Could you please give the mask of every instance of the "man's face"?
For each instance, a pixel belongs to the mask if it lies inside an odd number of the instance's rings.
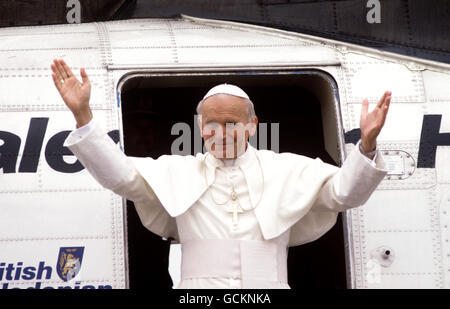
[[[233,159],[245,152],[249,136],[255,133],[258,118],[254,117],[250,122],[248,114],[248,106],[246,100],[236,96],[224,94],[217,94],[208,98],[203,102],[201,120],[201,133],[204,140],[206,149],[217,158],[222,159]]]

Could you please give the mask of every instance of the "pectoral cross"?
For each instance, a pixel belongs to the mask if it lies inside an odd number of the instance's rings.
[[[227,212],[232,213],[233,215],[233,225],[236,230],[238,223],[238,213],[243,213],[243,211],[240,206],[239,203],[236,202],[237,198],[237,196],[236,192],[233,191],[231,194],[232,206],[232,208],[227,208]]]

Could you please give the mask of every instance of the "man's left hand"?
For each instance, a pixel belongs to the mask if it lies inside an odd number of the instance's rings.
[[[386,91],[381,98],[378,103],[374,110],[369,113],[368,109],[369,107],[369,103],[367,99],[363,100],[360,120],[361,138],[361,144],[364,149],[369,152],[376,148],[376,140],[381,130],[384,125],[387,113],[390,105],[391,97],[392,92]]]

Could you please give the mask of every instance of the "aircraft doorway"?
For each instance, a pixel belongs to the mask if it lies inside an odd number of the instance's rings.
[[[279,152],[292,152],[315,158],[319,157],[325,162],[340,166],[342,140],[338,131],[342,132],[336,93],[337,86],[332,78],[321,71],[252,71],[205,73],[146,73],[129,75],[120,85],[125,154],[132,156],[148,156],[156,158],[163,154],[170,154],[173,142],[180,136],[171,134],[173,126],[177,123],[185,123],[189,125],[192,132],[199,133],[194,126],[195,108],[206,92],[212,87],[221,83],[235,84],[244,89],[252,100],[260,123],[266,123],[268,132],[267,148],[272,148],[271,124],[278,123]],[[322,237],[314,242],[289,249],[288,262],[288,283],[293,289],[306,288],[347,288],[346,275],[344,233],[341,213],[336,225]],[[173,284],[168,271],[170,244],[143,227],[131,202],[128,202],[127,213],[128,255],[130,288],[170,288]],[[192,145],[196,142],[192,136]]]

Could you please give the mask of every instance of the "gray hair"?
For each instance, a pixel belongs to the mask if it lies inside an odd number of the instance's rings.
[[[249,99],[245,98],[241,98],[245,100],[247,104],[247,108],[248,120],[251,121],[256,115],[253,102]],[[197,115],[201,115],[202,111],[202,106],[205,99],[202,99],[198,104],[196,109]]]

